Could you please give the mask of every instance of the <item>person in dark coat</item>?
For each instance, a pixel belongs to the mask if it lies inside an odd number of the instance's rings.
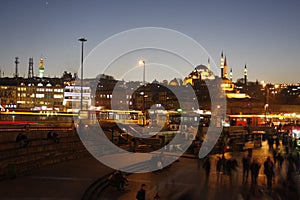
[[[279,136],[277,136],[275,140],[276,147],[278,150],[280,143]]]
[[[218,160],[216,165],[217,177],[217,181],[219,181],[219,177],[221,173],[222,161],[221,157],[218,157]]]
[[[274,164],[271,160],[270,156],[269,155],[264,163],[264,172],[267,178],[267,183],[268,189],[271,189],[272,187],[272,183],[274,175],[275,175],[274,172],[273,167],[274,169]]]
[[[209,176],[211,165],[209,157],[206,157],[203,164],[203,168],[205,169],[206,176],[206,180],[205,178],[206,182],[207,182],[209,178]]]
[[[257,185],[257,181],[259,173],[259,170],[261,166],[260,165],[256,159],[255,158],[251,164],[250,163],[251,178],[251,183],[255,185]]]
[[[249,172],[251,159],[248,155],[247,157],[243,157],[242,159],[243,169],[243,183],[246,183],[248,179]]]
[[[280,151],[277,156],[277,159],[279,163],[280,168],[281,168],[284,160],[284,158],[281,154]]]
[[[146,198],[146,193],[145,189],[146,185],[144,184],[142,184],[140,190],[137,192],[136,197],[137,200],[145,200]]]

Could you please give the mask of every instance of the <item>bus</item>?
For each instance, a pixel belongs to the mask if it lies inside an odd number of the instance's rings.
[[[261,126],[268,125],[268,126],[272,125],[276,126],[292,123],[299,121],[299,116],[295,115],[285,114],[262,114],[258,115],[248,114],[242,114],[238,115],[228,115],[230,125],[233,126]]]
[[[4,122],[21,122],[32,121],[36,122],[45,121],[72,121],[73,117],[77,115],[78,114],[65,113],[61,113],[53,111],[6,111],[4,112],[0,112],[0,121]]]

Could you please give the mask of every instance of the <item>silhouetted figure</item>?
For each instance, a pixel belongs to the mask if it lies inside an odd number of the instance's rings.
[[[285,148],[286,155],[290,154],[289,153],[289,147],[287,145]]]
[[[284,159],[284,157],[282,156],[280,152],[279,152],[277,156],[277,159],[280,167],[281,169]]]
[[[226,174],[230,177],[230,181],[232,177],[232,172],[236,170],[237,166],[237,162],[236,160],[231,158],[232,159],[228,159],[226,162],[225,168],[226,172]]]
[[[243,183],[246,183],[248,179],[249,172],[251,160],[250,156],[249,155],[247,156],[242,158],[243,170]]]
[[[145,189],[146,185],[144,184],[142,184],[140,190],[137,192],[136,197],[137,200],[145,200],[146,198],[146,193]]]
[[[281,131],[282,129],[282,124],[280,123],[279,122],[278,129],[276,130]]]
[[[275,148],[273,151],[273,155],[274,165],[276,165],[277,155],[277,150]]]
[[[280,143],[279,136],[277,136],[275,140],[276,147],[278,150]]]
[[[268,139],[268,141],[269,149],[273,149],[274,140],[272,136],[270,135]]]
[[[217,182],[219,179],[219,177],[221,173],[222,161],[221,157],[218,157],[218,160],[216,165],[217,177]]]
[[[131,145],[131,152],[136,152],[137,143],[137,139],[136,138],[132,138]]]
[[[227,161],[224,154],[223,153],[221,160],[221,170],[224,172],[222,173],[226,173],[226,163]]]
[[[19,143],[20,147],[21,148],[22,148],[26,147],[29,143],[29,141],[26,135],[20,133],[16,138],[16,142]]]
[[[296,169],[299,173],[300,169],[300,156],[299,152],[298,152],[295,158]]]
[[[50,131],[49,131],[47,135],[47,139],[50,140],[52,140],[54,143],[58,143],[59,141],[58,134],[54,132]]]
[[[267,178],[267,183],[268,189],[271,189],[272,187],[272,182],[274,175],[274,164],[271,160],[269,156],[268,156],[265,162],[264,163],[264,172]]]
[[[250,167],[251,175],[251,183],[255,185],[257,185],[257,181],[259,173],[259,170],[261,166],[260,165],[256,159],[253,159],[255,160],[251,163]]]
[[[118,171],[114,173],[109,179],[110,182],[112,186],[116,186],[118,190],[124,190],[125,183],[126,185],[128,182],[127,178],[123,175],[121,171]]]
[[[205,169],[206,179],[205,178],[206,182],[207,182],[209,178],[209,176],[211,165],[209,157],[206,157],[203,164],[203,168]]]
[[[288,145],[288,137],[286,131],[283,135],[282,141],[282,145],[284,145],[284,146]]]

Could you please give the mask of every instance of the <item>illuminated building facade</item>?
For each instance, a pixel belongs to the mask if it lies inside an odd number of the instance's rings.
[[[80,110],[81,96],[81,86],[75,85],[71,86],[65,86],[63,102],[62,104],[67,112],[77,112]],[[84,86],[82,87],[83,91],[83,98],[82,102],[83,106],[82,106],[84,110],[88,110],[90,108],[91,104],[91,88],[87,86]]]
[[[43,83],[41,82],[36,84],[30,83],[26,85],[23,83],[16,87],[17,101],[17,108],[23,109],[38,110],[53,110],[62,111],[63,109],[62,105],[64,88],[60,85],[58,84],[53,86],[51,83]]]
[[[62,101],[63,103],[63,93],[64,89],[63,86],[55,81],[52,82],[35,79],[15,79],[5,78],[0,80],[0,96],[2,108],[3,107],[7,109],[34,110],[52,110],[63,111]]]

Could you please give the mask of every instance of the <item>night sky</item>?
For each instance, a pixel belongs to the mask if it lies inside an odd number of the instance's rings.
[[[204,47],[218,67],[221,51],[226,54],[229,68],[233,68],[233,80],[243,77],[243,67],[247,63],[249,79],[253,81],[257,79],[275,83],[298,83],[300,71],[299,61],[300,45],[300,1],[280,1],[276,0],[270,1],[194,1],[158,0],[148,1],[138,0],[116,1],[112,0],[104,1],[69,1],[7,0],[2,0],[0,10],[0,70],[5,72],[5,76],[12,76],[14,72],[14,57],[20,57],[19,75],[27,77],[29,56],[34,58],[35,74],[38,75],[38,63],[41,56],[45,59],[45,76],[61,76],[64,71],[76,72],[80,65],[80,44],[77,40],[81,37],[85,37],[89,40],[85,45],[85,56],[101,42],[113,35],[129,29],[144,27],[161,27],[176,30],[192,38]],[[164,78],[170,80],[174,74],[167,74],[156,77],[154,70],[147,70],[147,82],[155,78],[160,81]],[[141,74],[137,74],[129,79],[141,80]],[[198,64],[207,64],[207,59],[202,59]],[[90,77],[87,68],[87,77]]]

